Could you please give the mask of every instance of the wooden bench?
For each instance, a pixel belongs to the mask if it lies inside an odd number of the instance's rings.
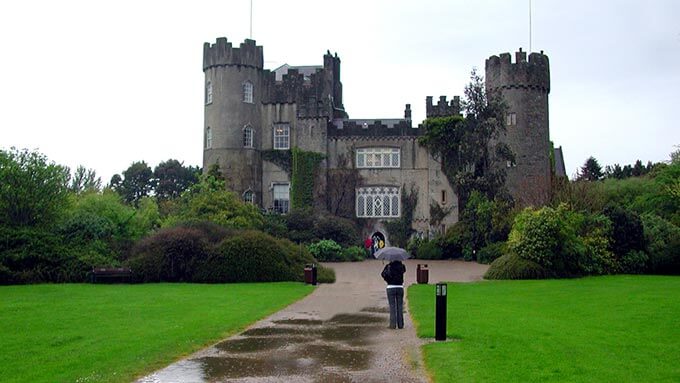
[[[132,273],[131,269],[127,268],[93,268],[89,275],[89,279],[91,283],[128,283],[131,281]]]

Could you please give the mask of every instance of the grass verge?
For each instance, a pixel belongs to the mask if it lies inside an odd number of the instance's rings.
[[[133,285],[89,285],[79,284],[12,286],[0,286],[0,382],[128,382],[141,375],[162,367],[179,358],[237,332],[248,325],[281,309],[312,291],[312,287],[297,283],[255,283],[251,284],[155,284]]]
[[[447,333],[451,341],[431,343],[424,346],[425,364],[436,382],[583,382],[587,381],[632,382],[680,382],[680,277],[644,276],[609,276],[567,280],[512,281],[490,281],[466,284],[450,283],[448,287]],[[420,337],[434,339],[434,285],[413,285],[408,290],[410,310]]]

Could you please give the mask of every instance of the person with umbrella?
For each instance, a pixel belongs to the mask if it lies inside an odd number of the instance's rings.
[[[402,261],[408,258],[409,254],[404,249],[393,247],[386,247],[375,253],[376,258],[390,261],[384,268],[381,275],[387,284],[386,291],[390,312],[390,329],[398,328],[402,330],[404,326],[403,313],[403,301],[404,295],[403,278],[406,268]]]

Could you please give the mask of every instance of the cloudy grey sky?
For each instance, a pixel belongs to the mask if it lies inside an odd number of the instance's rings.
[[[74,168],[80,164],[95,169],[105,182],[139,159],[153,166],[171,157],[191,165],[202,164],[203,91],[202,44],[223,36],[236,45],[249,36],[250,0],[212,1],[130,1],[25,0],[0,2],[0,146],[38,149],[54,161]],[[405,103],[412,104],[414,121],[424,118],[425,96],[461,95],[473,66],[483,71],[487,56],[529,48],[529,0],[483,1],[442,0],[402,1],[253,0],[253,38],[264,47],[265,67],[272,69],[284,63],[295,65],[320,65],[327,49],[341,57],[345,107],[352,118],[402,117]],[[595,156],[602,165],[667,160],[675,145],[680,145],[680,125],[677,117],[680,101],[680,1],[642,1],[532,0],[533,51],[545,51],[551,62],[550,131],[553,142],[564,149],[568,175],[572,175],[588,156]]]

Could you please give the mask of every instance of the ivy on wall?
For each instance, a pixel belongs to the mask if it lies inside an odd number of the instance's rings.
[[[433,226],[437,226],[441,224],[445,217],[453,211],[454,206],[445,207],[441,207],[436,201],[431,201],[430,206],[430,224]]]
[[[296,147],[291,150],[292,154],[291,194],[291,206],[295,209],[309,207],[313,207],[314,203],[314,184],[315,178],[319,164],[326,157],[320,153],[304,151]]]
[[[415,185],[411,185],[410,190],[407,190],[406,185],[402,186],[401,201],[402,205],[401,216],[399,219],[383,222],[389,234],[392,245],[405,248],[410,237],[414,231],[412,227],[413,218],[418,199],[417,193],[417,189]]]
[[[269,150],[262,150],[262,156],[263,160],[271,162],[275,164],[284,170],[290,177],[292,166],[292,157],[291,150],[276,150],[273,149]]]

